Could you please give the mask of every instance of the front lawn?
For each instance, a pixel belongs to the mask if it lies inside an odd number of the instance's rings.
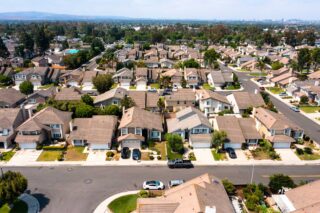
[[[298,157],[302,160],[310,161],[314,160],[318,160],[320,159],[320,155],[318,154],[313,154],[315,153],[311,154],[307,154],[305,153],[301,155],[299,155],[296,153]]]
[[[212,151],[211,149],[212,155],[215,161],[222,161],[227,159],[226,153],[218,153],[216,149],[213,149]]]
[[[263,77],[267,76],[267,73],[263,72],[262,73],[260,72],[253,72],[255,73],[250,73],[250,76],[259,77]]]
[[[83,152],[85,148],[86,147],[68,147],[65,157],[65,160],[68,161],[84,161],[86,160],[88,155],[87,153],[83,153]]]
[[[162,155],[161,156],[161,160],[166,160],[166,143],[164,142],[156,142],[154,148],[156,150],[157,150],[158,154]]]
[[[129,213],[135,210],[136,210],[138,195],[136,194],[132,195],[127,195],[116,199],[109,204],[108,207],[113,213]]]
[[[11,151],[5,152],[2,153],[2,158],[1,156],[0,161],[6,161],[7,162],[8,161],[12,158],[15,153],[12,149]]]
[[[167,151],[168,160],[183,159],[183,155],[179,153],[173,152],[172,150],[169,142],[166,143]]]
[[[236,85],[230,85],[226,87],[225,86],[224,90],[237,90],[241,88],[240,85],[234,86]]]
[[[63,155],[63,151],[61,150],[43,150],[37,160],[38,161],[56,161],[60,159],[61,159],[62,155]]]
[[[118,84],[114,83],[111,88],[112,89],[114,89],[118,87]]]
[[[42,89],[43,90],[48,89],[54,86],[53,82],[52,84],[48,84],[38,87],[38,89]]]
[[[27,213],[28,211],[28,207],[26,203],[20,200],[18,200],[13,203],[13,207],[11,209],[8,204],[4,204],[4,205],[0,207],[0,213]]]
[[[132,90],[136,90],[136,86],[130,86],[129,89]]]
[[[285,92],[285,90],[279,87],[270,87],[266,88],[272,93],[275,94],[279,94],[283,92]]]
[[[214,90],[215,88],[211,86],[207,83],[205,83],[202,85],[203,89],[210,90]]]
[[[266,140],[262,140],[264,141],[259,142],[259,147],[253,150],[251,150],[252,155],[255,160],[265,160],[269,159],[274,160],[281,160],[280,155],[277,153],[275,151],[270,142]]]
[[[303,106],[299,107],[300,109],[301,110],[306,113],[316,113],[320,111],[320,106]]]
[[[154,84],[150,84],[150,87],[153,89],[160,89],[160,84],[158,83],[152,83]]]

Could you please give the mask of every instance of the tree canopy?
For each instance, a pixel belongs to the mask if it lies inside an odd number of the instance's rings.
[[[34,88],[33,84],[29,81],[26,81],[22,82],[19,86],[20,92],[26,95],[29,95],[33,93],[34,89]]]
[[[99,93],[103,93],[111,89],[113,84],[114,83],[111,75],[109,74],[102,74],[104,75],[99,75],[93,78],[92,83],[93,81],[93,84]]]

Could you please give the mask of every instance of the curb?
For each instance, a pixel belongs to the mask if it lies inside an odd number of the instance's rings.
[[[129,191],[125,192],[122,192],[111,196],[106,199],[100,203],[97,207],[93,212],[94,213],[113,213],[109,210],[108,206],[112,201],[118,198],[126,195],[136,194],[140,191]]]
[[[40,205],[38,200],[33,196],[29,194],[23,193],[25,194],[20,195],[18,199],[24,202],[28,205],[28,213],[36,213],[40,212]]]

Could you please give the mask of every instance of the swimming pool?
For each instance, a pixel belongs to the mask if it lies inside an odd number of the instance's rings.
[[[66,49],[66,54],[76,54],[80,51],[77,49],[68,49],[67,51]]]

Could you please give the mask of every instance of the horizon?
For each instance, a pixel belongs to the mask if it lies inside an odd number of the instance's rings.
[[[201,3],[190,0],[164,0],[160,3],[155,0],[120,0],[116,2],[112,0],[58,0],[54,1],[42,0],[15,0],[14,3],[10,2],[3,2],[0,9],[0,13],[32,12],[43,13],[49,13],[59,15],[102,17],[123,17],[133,19],[183,20],[262,20],[289,20],[296,19],[308,21],[320,20],[316,9],[320,7],[320,2],[313,0],[306,0],[302,2],[299,0],[211,0],[199,0]]]

